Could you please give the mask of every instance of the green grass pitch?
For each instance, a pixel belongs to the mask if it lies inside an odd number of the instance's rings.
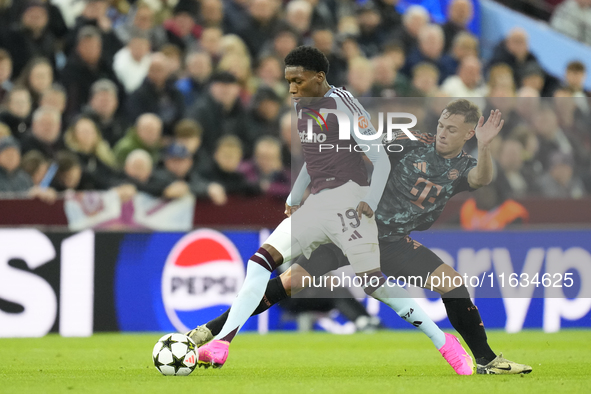
[[[374,334],[360,334],[340,336],[323,333],[296,334],[292,333],[274,333],[263,336],[245,333],[235,338],[227,364],[221,370],[197,369],[188,377],[164,377],[153,367],[151,356],[152,347],[162,333],[146,334],[99,334],[89,338],[64,338],[54,335],[36,339],[0,339],[0,393],[219,393],[439,393],[504,393],[534,394],[565,392],[574,393],[589,393],[591,385],[591,331],[565,330],[552,335],[532,330],[510,335],[500,331],[489,332],[490,343],[496,351],[503,351],[506,358],[532,365],[533,373],[523,376],[457,376],[423,334],[410,331],[386,331]]]

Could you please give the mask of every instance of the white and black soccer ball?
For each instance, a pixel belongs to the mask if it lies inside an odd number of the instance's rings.
[[[197,349],[196,345],[192,339],[182,334],[176,333],[171,333],[165,335],[160,338],[154,347],[152,354],[154,365],[159,372],[166,376],[185,376],[190,374],[196,367],[198,359]]]

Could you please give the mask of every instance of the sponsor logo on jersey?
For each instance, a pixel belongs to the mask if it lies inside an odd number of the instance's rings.
[[[219,232],[208,229],[202,229],[187,234],[176,243],[169,254],[166,261],[162,276],[162,298],[167,315],[177,330],[184,332],[190,330],[181,320],[177,312],[190,312],[218,305],[230,305],[236,296],[245,276],[243,263],[239,253],[235,246],[229,239]]]
[[[326,126],[326,131],[328,131],[328,127],[325,118],[318,112],[308,107],[303,108],[311,112],[306,112],[305,114],[313,118],[319,126],[322,131],[323,129],[323,124],[325,128]]]

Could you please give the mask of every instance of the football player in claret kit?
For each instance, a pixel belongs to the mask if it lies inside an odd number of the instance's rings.
[[[490,183],[492,179],[492,161],[489,150],[489,144],[502,128],[503,123],[499,110],[491,112],[486,124],[477,106],[467,100],[459,99],[449,103],[440,115],[436,135],[426,133],[412,132],[418,140],[412,140],[402,132],[395,134],[393,140],[385,141],[385,145],[394,144],[402,145],[404,150],[388,149],[392,169],[376,213],[379,235],[381,270],[388,276],[406,279],[408,283],[412,283],[411,278],[421,277],[420,285],[430,289],[434,277],[440,278],[433,287],[442,297],[450,321],[472,350],[477,362],[477,374],[522,374],[532,372],[532,367],[504,359],[502,354],[496,355],[489,346],[484,326],[477,308],[472,302],[468,291],[456,271],[445,263],[433,252],[410,237],[410,232],[428,229],[436,220],[451,197],[462,191],[470,191]],[[322,275],[348,264],[346,256],[335,245],[326,244],[319,247],[308,259],[302,256],[296,260],[292,267],[279,277],[269,281],[264,298],[254,313],[261,313],[272,305],[300,291],[304,277]],[[191,332],[198,346],[210,340],[218,331],[228,316],[227,312]],[[479,157],[477,161],[463,151],[463,144],[474,135],[478,139]],[[452,280],[441,281],[443,274]]]
[[[427,335],[446,360],[458,374],[469,375],[473,373],[473,362],[455,336],[442,332],[402,287],[388,286],[380,267],[380,254],[374,212],[380,200],[390,172],[390,163],[381,143],[371,145],[370,149],[360,153],[353,148],[365,142],[353,132],[353,127],[347,131],[352,138],[342,139],[339,133],[339,121],[334,113],[327,116],[324,122],[308,122],[314,114],[325,109],[347,114],[350,120],[365,117],[360,133],[371,136],[377,133],[369,121],[369,115],[350,93],[330,85],[326,80],[329,64],[325,56],[315,48],[302,46],[295,49],[285,58],[285,73],[298,115],[298,131],[303,132],[301,136],[305,163],[294,184],[286,205],[287,218],[279,225],[248,262],[246,278],[220,330],[213,340],[199,349],[199,365],[221,367],[227,359],[230,343],[240,328],[261,302],[272,271],[279,265],[301,255],[308,257],[321,244],[333,243],[342,251],[358,276],[363,278],[363,288],[367,294],[387,304],[402,317]],[[369,187],[363,153],[367,156],[374,166]],[[303,207],[298,209],[308,184],[312,190]],[[345,232],[343,221],[345,217],[353,223]],[[323,152],[320,144],[339,148]],[[187,334],[192,337],[198,334],[198,328]],[[312,136],[306,131],[312,126]]]

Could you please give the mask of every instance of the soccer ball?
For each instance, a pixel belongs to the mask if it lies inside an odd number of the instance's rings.
[[[197,347],[193,340],[186,336],[178,333],[171,333],[165,335],[160,338],[154,347],[152,354],[154,365],[159,372],[166,376],[184,376],[188,375],[195,369],[198,360]]]

